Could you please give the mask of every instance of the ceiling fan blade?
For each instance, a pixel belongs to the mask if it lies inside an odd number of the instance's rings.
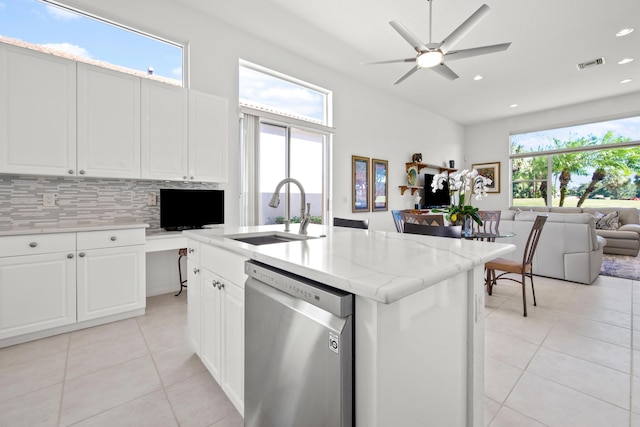
[[[412,68],[397,80],[392,84],[397,85],[399,84],[409,77],[418,70],[419,67],[416,65]]]
[[[446,55],[446,60],[450,61],[482,55],[503,51],[509,48],[511,42],[508,43],[498,44],[455,51],[449,51]]]
[[[476,26],[485,15],[489,13],[490,9],[486,4],[484,4],[448,36],[441,44],[440,49],[445,55],[450,50],[470,31]]]
[[[404,63],[413,62],[417,61],[415,57],[411,58],[399,59],[392,60],[388,60],[369,62],[361,62],[361,65],[374,65],[379,64],[400,63]]]
[[[450,80],[454,80],[459,78],[459,76],[447,66],[445,64],[441,64],[430,68],[429,69],[434,71],[436,73]]]
[[[389,23],[409,44],[419,53],[429,50],[417,37],[405,26],[401,23],[397,21],[390,21]]]

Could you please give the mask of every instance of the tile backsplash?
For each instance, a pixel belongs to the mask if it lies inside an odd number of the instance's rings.
[[[0,227],[19,226],[42,226],[71,225],[81,223],[147,222],[151,229],[158,229],[160,222],[160,200],[159,193],[161,188],[190,188],[213,189],[218,188],[218,184],[206,183],[152,181],[148,180],[34,176],[0,175]],[[46,192],[58,194],[56,206],[43,206],[43,196]],[[149,195],[155,195],[158,204],[148,205]]]

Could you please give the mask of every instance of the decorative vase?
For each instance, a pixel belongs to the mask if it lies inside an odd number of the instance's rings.
[[[472,228],[472,224],[473,218],[469,215],[468,215],[464,217],[464,223],[463,227],[462,234],[465,237],[471,237],[473,232]]]

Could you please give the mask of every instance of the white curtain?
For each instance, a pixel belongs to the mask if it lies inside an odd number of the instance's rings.
[[[260,122],[259,117],[245,113],[243,117],[243,139],[242,172],[243,176],[242,181],[242,205],[241,209],[242,215],[242,225],[247,226],[259,225],[259,193],[257,189],[259,173],[259,151],[260,129]]]

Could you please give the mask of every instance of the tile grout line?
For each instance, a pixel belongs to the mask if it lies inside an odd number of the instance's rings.
[[[63,373],[62,384],[59,404],[57,421],[56,426],[60,426],[61,422],[63,406],[64,396],[66,381],[67,370],[69,359],[69,355],[71,340],[71,334],[67,332],[67,339],[68,337],[67,345],[65,361],[65,365]]]
[[[161,385],[161,388],[167,402],[171,411],[177,426],[181,426],[179,421],[176,413],[169,397],[163,380],[156,363],[153,353],[150,348],[145,335],[136,318],[136,324],[142,336],[149,353],[150,358]]]
[[[507,401],[522,378],[526,373],[531,375],[535,375],[528,372],[528,368],[553,329],[555,328],[559,318],[559,316],[553,320],[553,323],[544,337],[537,346],[536,350],[522,371],[520,375],[501,404],[499,409],[496,413],[496,417],[500,410],[504,407],[519,413],[543,425],[548,425],[541,421],[531,416],[522,413],[506,405]],[[501,306],[505,303],[511,298],[521,298],[521,295],[516,295],[514,294],[505,300],[505,301]],[[574,286],[571,298],[575,296],[576,289]],[[563,310],[569,302],[568,302],[563,305],[563,307],[557,311]],[[495,420],[495,416],[494,416],[489,425]]]

